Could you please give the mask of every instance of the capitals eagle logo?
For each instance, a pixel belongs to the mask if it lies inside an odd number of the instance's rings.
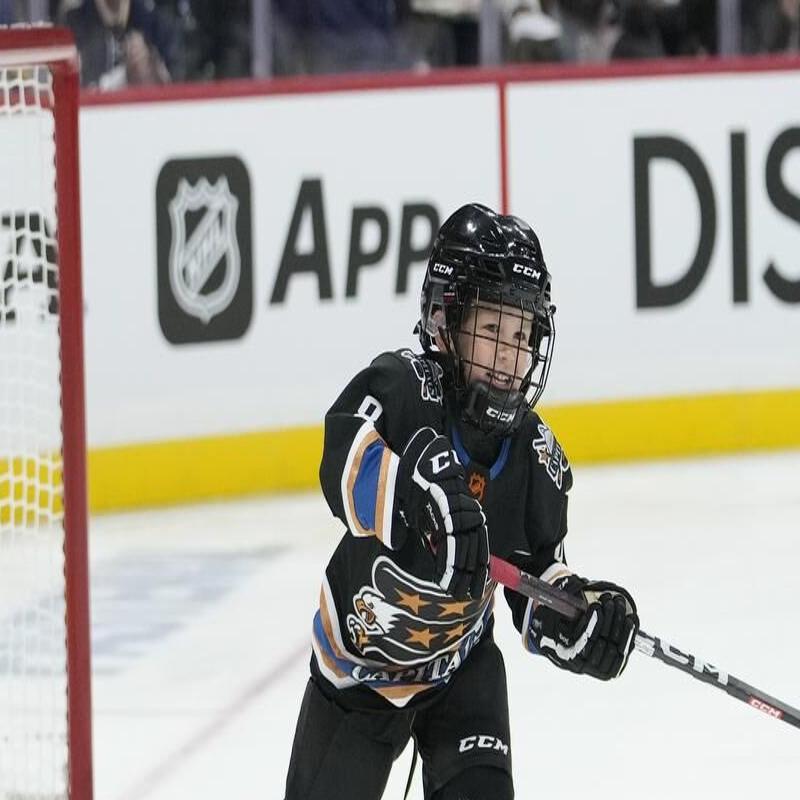
[[[485,612],[492,600],[495,584],[490,581],[483,597],[478,600],[458,601],[446,593],[435,583],[422,580],[402,570],[386,556],[380,556],[372,566],[372,585],[362,587],[353,598],[353,612],[347,616],[347,628],[354,647],[363,655],[378,655],[384,660],[399,665],[421,664],[456,650],[462,641],[482,626]]]

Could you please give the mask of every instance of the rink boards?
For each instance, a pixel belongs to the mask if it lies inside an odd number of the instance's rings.
[[[621,459],[800,445],[800,137],[798,63],[786,61],[656,67],[489,72],[181,88],[85,99],[81,115],[86,348],[91,502],[98,509],[316,485],[322,417],[347,380],[382,350],[415,345],[412,333],[426,256],[436,227],[463,202],[478,201],[529,218],[542,239],[557,308],[556,356],[542,407],[573,461]]]

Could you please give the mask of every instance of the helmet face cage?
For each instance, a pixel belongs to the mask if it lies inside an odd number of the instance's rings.
[[[534,298],[531,293],[498,286],[475,286],[467,282],[461,284],[428,279],[423,294],[421,336],[423,347],[440,358],[447,366],[463,416],[485,432],[505,435],[513,431],[522,421],[524,409],[533,407],[542,395],[548,375],[554,340],[553,308],[547,295]]]
[[[473,202],[458,209],[442,224],[432,250],[421,295],[420,341],[424,349],[439,360],[453,386],[462,417],[488,432],[505,435],[521,424],[526,408],[532,407],[541,396],[548,374],[554,339],[553,315],[556,308],[550,304],[550,275],[545,264],[539,241],[531,226],[516,216],[498,214],[487,207]]]
[[[471,379],[488,380],[501,386],[509,392],[521,393],[530,405],[534,393],[544,385],[541,379],[546,356],[540,349],[544,339],[549,337],[536,317],[532,303],[518,298],[509,298],[478,289],[474,298],[461,305],[456,331],[455,352],[460,365],[459,376],[465,389]]]

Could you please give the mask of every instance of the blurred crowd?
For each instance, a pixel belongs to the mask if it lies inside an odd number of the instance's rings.
[[[800,0],[0,0],[0,24],[47,20],[68,26],[74,32],[81,53],[83,85],[111,89],[133,85],[270,75],[326,74],[360,71],[426,70],[441,67],[485,64],[547,62],[606,62],[611,60],[711,55],[800,52]],[[731,33],[733,43],[720,41],[721,31]],[[732,8],[736,16],[720,20]]]

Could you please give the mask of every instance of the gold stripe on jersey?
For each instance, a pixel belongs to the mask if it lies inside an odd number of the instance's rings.
[[[330,657],[326,652],[323,644],[319,640],[315,632],[312,636],[312,648],[318,663],[326,678],[339,687],[353,685],[355,682],[352,678],[349,673],[341,669]]]
[[[382,454],[377,489],[375,509],[375,518],[376,534],[381,541],[389,547],[392,548],[391,535],[395,482],[398,460],[384,442],[384,449]]]
[[[324,591],[320,589],[320,602],[319,607],[322,624],[323,629],[328,640],[337,657],[342,658],[347,658],[346,654],[342,652],[334,635],[330,616]]]

